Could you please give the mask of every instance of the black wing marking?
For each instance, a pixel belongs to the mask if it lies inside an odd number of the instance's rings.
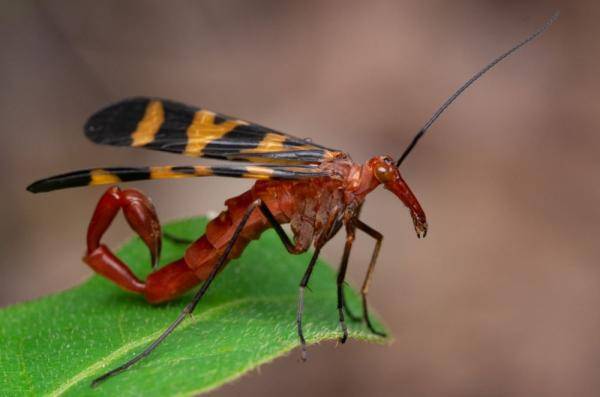
[[[256,124],[203,109],[199,109],[168,100],[139,97],[118,102],[94,114],[85,125],[85,133],[88,138],[97,143],[118,146],[131,146],[183,154],[190,156],[242,161],[285,163],[317,163],[340,156],[341,151],[327,148],[304,139],[294,137]]]

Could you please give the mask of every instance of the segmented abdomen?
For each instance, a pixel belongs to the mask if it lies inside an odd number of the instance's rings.
[[[288,223],[290,219],[282,207],[290,207],[289,198],[289,183],[284,181],[278,182],[271,181],[267,184],[256,183],[252,189],[236,197],[230,199],[225,202],[227,209],[222,212],[208,223],[205,234],[190,246],[185,253],[185,260],[188,266],[194,270],[200,280],[206,279],[223,254],[236,229],[243,217],[247,209],[256,199],[261,198],[271,211],[280,224]],[[228,257],[228,261],[239,257],[250,242],[259,238],[262,233],[271,227],[268,221],[262,214],[258,208],[252,213]]]

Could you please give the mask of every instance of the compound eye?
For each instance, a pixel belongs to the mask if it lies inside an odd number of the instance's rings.
[[[394,175],[394,173],[392,169],[389,165],[390,164],[381,164],[377,166],[376,166],[374,171],[376,177],[380,182],[384,183],[393,179]]]

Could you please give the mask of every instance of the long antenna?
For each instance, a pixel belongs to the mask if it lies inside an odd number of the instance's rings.
[[[415,136],[412,141],[400,157],[396,164],[399,167],[404,160],[412,150],[425,133],[438,118],[452,103],[464,91],[472,84],[493,67],[501,61],[528,43],[536,38],[548,29],[558,18],[560,13],[557,10],[552,17],[538,30],[506,52],[496,58],[473,76],[465,83],[450,97],[442,105],[433,115],[430,119]]]

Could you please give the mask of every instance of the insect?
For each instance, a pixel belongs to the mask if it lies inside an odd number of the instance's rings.
[[[229,261],[240,256],[248,244],[273,227],[290,254],[306,252],[312,245],[314,252],[300,283],[297,313],[297,330],[302,350],[302,359],[306,358],[306,344],[302,328],[304,293],[322,247],[344,227],[346,234],[346,241],[337,279],[337,304],[342,344],[348,336],[345,314],[355,320],[363,320],[373,333],[383,335],[371,323],[368,311],[367,292],[384,236],[358,218],[367,195],[380,185],[393,193],[407,207],[418,237],[425,237],[428,227],[426,216],[417,199],[400,174],[399,167],[424,134],[448,106],[468,87],[496,64],[544,32],[558,18],[558,12],[540,29],[492,61],[464,84],[441,106],[417,134],[398,160],[385,156],[375,156],[363,164],[355,163],[347,153],[242,120],[168,100],[142,97],[124,100],[99,111],[88,120],[84,128],[86,136],[95,143],[158,150],[191,156],[233,161],[237,163],[214,166],[202,165],[88,169],[50,177],[31,184],[27,189],[35,193],[88,185],[111,185],[100,199],[88,227],[86,253],[83,261],[96,272],[128,291],[141,294],[152,304],[172,300],[201,283],[201,287],[172,324],[145,350],[129,361],[94,380],[93,385],[125,370],[149,354],[194,310],[214,279]],[[209,222],[204,235],[190,243],[183,257],[158,269],[163,234],[155,209],[150,199],[138,190],[118,188],[116,183],[140,180],[199,177],[218,176],[257,179],[251,189],[225,202],[226,209]],[[100,240],[121,209],[129,224],[149,249],[153,271],[145,281],[139,280],[128,267]],[[343,287],[350,253],[357,230],[365,233],[376,242],[362,287],[362,316],[356,316],[346,310]],[[280,225],[291,223],[292,240]]]

